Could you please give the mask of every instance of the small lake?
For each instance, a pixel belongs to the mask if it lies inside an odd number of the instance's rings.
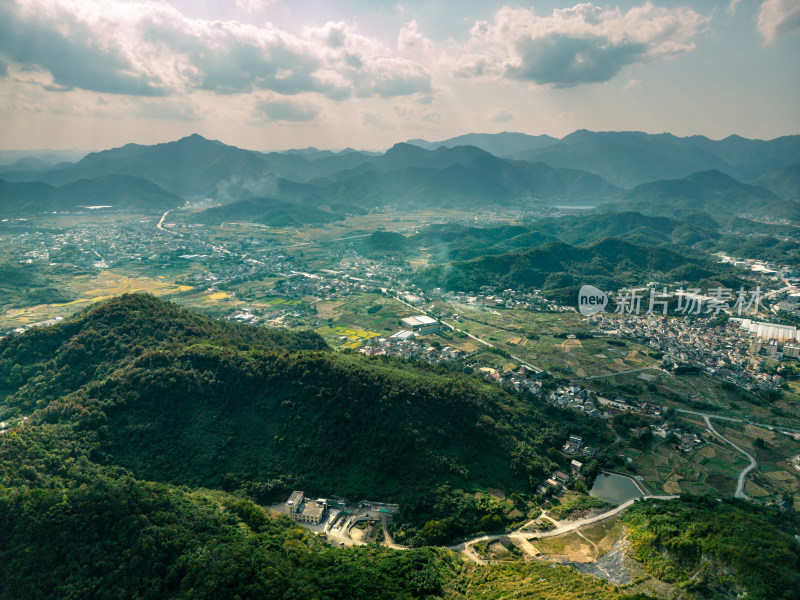
[[[601,473],[597,477],[592,488],[589,493],[592,496],[617,505],[633,498],[641,497],[643,494],[631,479],[618,475]]]

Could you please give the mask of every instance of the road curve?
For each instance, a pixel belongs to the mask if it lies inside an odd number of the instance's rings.
[[[526,532],[518,530],[509,533],[480,536],[446,548],[458,552],[465,551],[467,547],[477,542],[495,540],[503,538],[518,539],[527,539],[552,537],[577,530],[583,527],[615,516],[629,507],[636,501],[642,499],[649,499],[668,500],[680,497],[675,495],[650,495],[631,499],[606,512],[594,516],[581,519],[565,524],[546,532]]]
[[[748,473],[758,467],[758,463],[754,457],[739,446],[723,436],[715,429],[711,423],[709,415],[702,415],[709,430],[716,436],[746,456],[750,460],[750,464],[740,472],[734,497],[740,499],[749,500],[750,498],[744,491],[745,480]]]

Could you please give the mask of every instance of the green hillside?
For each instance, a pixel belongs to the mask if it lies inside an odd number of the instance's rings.
[[[476,290],[483,286],[520,289],[539,288],[549,297],[573,301],[578,288],[587,283],[609,290],[616,290],[626,286],[640,286],[652,281],[685,281],[694,282],[712,278],[732,287],[738,280],[731,268],[720,265],[703,256],[687,256],[674,247],[636,244],[616,238],[606,238],[585,246],[573,246],[559,242],[553,242],[529,249],[479,257],[430,267],[418,273],[417,284],[426,287],[440,287],[450,290]]]
[[[0,262],[0,307],[7,308],[21,307],[44,303],[70,302],[74,298],[73,294],[55,285],[50,276],[59,271],[58,267],[53,267],[34,269],[27,265],[22,265],[16,262]]]
[[[713,248],[717,239],[721,236],[719,224],[706,213],[694,212],[679,219],[660,216],[644,215],[633,210],[609,213],[594,213],[578,216],[544,218],[518,225],[499,225],[476,227],[452,224],[432,225],[409,237],[409,242],[424,248],[430,252],[435,262],[447,262],[453,260],[464,260],[490,254],[499,254],[513,250],[527,250],[546,243],[558,241],[573,245],[585,245],[610,237],[621,237],[630,242],[643,245],[672,244],[691,246],[700,243],[705,244],[705,249]],[[739,221],[755,225],[755,223],[741,219]]]
[[[249,501],[220,492],[194,490],[138,480],[120,468],[104,468],[93,463],[93,432],[85,426],[61,422],[56,425],[41,423],[13,432],[0,448],[0,598],[64,599],[174,598],[218,600],[240,598],[401,599],[441,597],[460,564],[450,552],[429,549],[395,552],[376,547],[335,550],[286,517],[271,514]]]
[[[241,491],[264,503],[279,500],[294,487],[327,496],[370,497],[399,502],[408,508],[407,519],[413,528],[451,513],[417,503],[424,496],[434,504],[441,496],[466,497],[462,520],[450,533],[456,535],[481,528],[480,518],[497,514],[499,506],[481,506],[470,494],[490,487],[526,493],[556,466],[547,452],[576,430],[600,441],[597,425],[587,418],[545,416],[538,401],[511,394],[480,379],[425,364],[329,352],[317,334],[234,325],[199,316],[149,296],[131,295],[117,298],[55,326],[0,340],[0,375],[7,393],[0,417],[7,419],[38,409],[31,421],[70,422],[95,431],[97,462],[129,468],[136,477],[178,484]]]
[[[489,486],[527,497],[530,484],[563,460],[552,448],[576,431],[598,444],[605,443],[596,424],[569,411],[539,410],[537,401],[441,367],[329,351],[317,334],[231,324],[198,315],[147,295],[126,295],[88,309],[63,322],[0,340],[0,418],[10,424],[0,444],[0,598],[167,598],[474,599],[534,597],[629,600],[645,598],[568,568],[541,563],[473,566],[447,550],[430,548],[396,551],[374,546],[335,549],[285,517],[266,512],[259,504],[274,501],[296,486],[313,493],[400,501],[406,541],[443,543],[436,535],[462,536],[503,520],[495,501],[476,493]],[[791,598],[797,587],[798,547],[790,536],[799,527],[796,518],[741,504],[698,501],[637,504],[626,519],[634,552],[648,570],[698,598],[729,597],[748,590],[747,598]],[[717,571],[702,568],[709,559],[722,567]]]
[[[800,543],[795,538],[800,531],[800,519],[795,511],[782,512],[772,508],[755,507],[739,501],[720,502],[709,498],[685,498],[666,502],[636,503],[624,517],[634,556],[643,562],[647,570],[664,581],[675,583],[680,588],[701,598],[720,598],[741,597],[757,600],[797,599],[800,594]]]
[[[607,211],[634,210],[645,214],[678,217],[697,211],[704,211],[714,217],[754,216],[775,219],[783,218],[795,221],[800,220],[800,203],[782,199],[767,189],[742,183],[716,170],[692,173],[683,179],[655,181],[638,186],[618,199],[602,204],[600,208]]]
[[[246,200],[242,200],[203,210],[190,216],[188,220],[191,222],[215,225],[226,222],[242,221],[263,224],[275,227],[296,226],[329,222],[339,218],[337,214],[321,210],[312,206],[288,203],[268,198],[253,198]]]

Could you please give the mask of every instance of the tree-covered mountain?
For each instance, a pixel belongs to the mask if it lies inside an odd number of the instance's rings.
[[[680,219],[646,215],[636,212],[629,211],[613,213],[593,213],[577,216],[543,218],[517,225],[501,225],[480,227],[452,224],[429,226],[408,238],[410,244],[420,247],[429,253],[433,262],[446,262],[454,260],[464,260],[492,254],[499,254],[513,250],[525,250],[551,242],[562,242],[573,245],[585,245],[610,237],[620,237],[629,242],[646,245],[668,244],[682,246],[702,245],[704,250],[713,249],[717,240],[722,236],[720,224],[704,213],[692,213]]]
[[[305,204],[284,202],[270,198],[252,198],[245,200],[241,200],[206,209],[189,215],[186,219],[191,222],[215,225],[226,222],[234,222],[238,221],[255,223],[278,227],[291,226],[302,226],[312,224],[329,222],[341,217],[335,213]]]
[[[13,308],[50,303],[68,302],[74,299],[74,295],[65,289],[55,286],[53,280],[46,276],[59,268],[51,267],[34,270],[17,262],[0,262],[0,307],[7,308]]]
[[[143,188],[142,180],[182,198],[201,196],[223,203],[270,197],[283,204],[299,204],[313,209],[351,212],[392,204],[462,208],[490,204],[528,207],[564,203],[594,204],[621,195],[622,189],[654,182],[660,198],[685,203],[688,210],[708,210],[705,205],[718,201],[720,190],[687,191],[674,184],[665,188],[665,181],[678,181],[700,171],[713,171],[774,187],[783,198],[795,198],[797,186],[791,166],[800,163],[800,138],[793,136],[767,141],[731,137],[717,142],[701,136],[679,138],[669,134],[651,135],[638,132],[599,132],[577,131],[561,139],[520,134],[467,134],[436,145],[420,142],[397,144],[384,153],[307,151],[261,153],[235,147],[194,135],[172,142],[150,146],[131,145],[89,154],[74,164],[48,166],[30,163],[28,170],[3,170],[3,196],[20,193],[10,183],[29,183],[24,194],[39,194],[45,207],[53,191],[35,184],[65,187],[81,180],[105,181],[105,188],[96,191],[84,182],[75,190],[89,197],[102,197],[107,191],[114,194],[120,204],[141,202],[156,192]],[[776,205],[781,215],[793,213],[790,204]]]
[[[124,175],[146,179],[176,195],[183,197],[201,195],[207,196],[215,194],[221,182],[228,183],[248,179],[258,180],[269,174],[275,176],[293,175],[307,165],[308,161],[297,155],[275,153],[268,155],[231,146],[195,134],[176,141],[149,146],[130,144],[117,148],[89,154],[76,163],[44,171],[30,172],[6,172],[3,177],[10,181],[40,181],[56,185],[61,185],[81,179],[89,179],[112,175]]]
[[[703,210],[714,217],[755,216],[800,221],[800,203],[782,199],[767,189],[742,183],[719,171],[713,170],[694,173],[682,179],[658,181],[641,185],[626,193],[619,199],[601,204],[600,209],[608,211],[633,210],[646,214],[676,217]]]
[[[618,186],[626,188],[654,180],[679,178],[700,170],[716,169],[729,170],[729,164],[711,151],[683,143],[683,139],[668,134],[652,135],[639,132],[594,132],[579,130],[565,137],[556,144],[515,154],[513,158],[534,162],[543,162],[554,167],[581,169],[598,175]]]
[[[574,431],[600,441],[597,425],[571,411],[541,410],[536,401],[440,367],[330,352],[316,334],[232,324],[201,316],[145,295],[126,295],[89,308],[59,324],[0,339],[1,418],[11,423],[0,444],[0,598],[190,598],[195,599],[272,598],[465,600],[543,594],[561,599],[640,600],[647,598],[565,566],[535,563],[473,566],[446,549],[391,550],[375,546],[334,549],[284,515],[271,514],[258,504],[277,499],[296,486],[313,493],[400,499],[405,520],[430,519],[417,535],[447,526],[462,535],[493,510],[491,502],[477,501],[472,493],[487,485],[522,494],[561,457],[549,449]],[[625,519],[634,554],[652,574],[702,598],[745,594],[753,599],[794,598],[800,549],[790,535],[799,527],[795,517],[769,509],[691,499],[664,503],[637,503]],[[457,498],[451,493],[460,484],[465,492]],[[440,504],[451,514],[435,514]]]
[[[675,247],[637,244],[616,238],[605,238],[585,246],[573,246],[560,242],[552,242],[529,249],[454,261],[424,269],[416,277],[417,284],[428,288],[439,287],[449,290],[477,290],[484,286],[520,289],[540,288],[545,295],[572,304],[581,285],[590,284],[606,290],[613,291],[630,286],[645,286],[649,281],[672,282],[680,281],[695,282],[713,279],[733,288],[740,280],[732,268],[716,263],[704,256],[690,256],[681,252]]]
[[[89,179],[82,179],[58,186],[37,182],[10,182],[0,179],[0,209],[4,217],[40,215],[47,212],[77,211],[89,206],[109,205],[111,211],[158,213],[174,208],[183,202],[179,197],[142,178],[119,175],[110,175]]]
[[[253,187],[268,180],[270,186],[282,178],[299,184],[321,179],[332,179],[339,182],[372,172],[387,173],[415,167],[442,171],[454,165],[463,165],[484,177],[490,177],[516,195],[523,186],[530,196],[540,196],[545,199],[572,195],[587,198],[607,196],[618,187],[628,188],[652,181],[683,178],[695,172],[715,169],[746,181],[754,181],[770,173],[800,163],[800,136],[788,136],[767,141],[746,139],[734,136],[717,141],[700,136],[681,138],[668,134],[651,135],[639,132],[592,132],[579,130],[561,139],[513,133],[491,134],[468,134],[437,143],[414,140],[410,143],[398,144],[381,154],[353,151],[334,152],[314,150],[263,153],[234,147],[195,134],[176,141],[150,146],[132,144],[87,155],[74,164],[47,165],[40,162],[25,162],[3,169],[3,179],[10,182],[40,182],[58,186],[83,179],[95,179],[111,175],[122,175],[145,179],[180,197],[200,195],[222,199],[231,194],[235,200],[255,195]],[[526,172],[520,162],[539,164],[536,172]],[[553,173],[544,173],[544,165],[556,171],[557,186],[553,187]],[[545,179],[532,187],[527,179],[533,175]],[[505,174],[497,180],[500,163]],[[582,187],[574,182],[578,179],[585,180]]]
[[[210,488],[241,489],[260,501],[274,501],[295,487],[319,494],[394,499],[409,506],[447,483],[454,490],[475,491],[491,487],[526,493],[556,465],[546,452],[563,441],[569,431],[585,430],[590,437],[598,428],[588,419],[546,417],[541,404],[511,394],[476,377],[467,376],[439,367],[394,360],[374,360],[362,355],[329,352],[317,334],[234,325],[195,315],[149,296],[122,296],[58,324],[0,340],[0,378],[5,382],[2,419],[39,409],[39,419],[56,422],[77,420],[96,432],[96,461],[129,469],[139,478]],[[482,513],[475,507],[474,523],[464,521],[465,531],[475,526]],[[425,518],[442,518],[425,507]]]
[[[797,598],[800,588],[800,544],[797,540],[800,520],[796,512],[782,512],[775,509],[749,505],[740,501],[685,497],[680,500],[652,503],[637,502],[624,517],[633,556],[642,562],[647,570],[657,577],[701,598],[749,598],[767,600],[776,599],[791,600]]]
[[[718,170],[744,181],[751,181],[763,174],[797,163],[800,159],[800,136],[787,136],[770,140],[752,140],[733,135],[721,140],[712,140],[703,136],[677,137],[670,134],[648,134],[641,132],[595,132],[579,130],[550,145],[513,154],[513,158],[535,162],[542,161],[554,167],[566,167],[584,170],[601,176],[612,184],[627,188],[658,180],[679,179],[699,171]]]
[[[768,189],[783,199],[790,200],[800,201],[800,163],[787,166],[764,174],[755,179],[753,183]]]
[[[544,164],[532,164],[499,158],[475,147],[441,148],[431,151],[407,144],[397,144],[385,154],[361,165],[358,169],[339,173],[329,178],[312,182],[317,196],[341,203],[349,202],[363,207],[402,202],[418,206],[466,207],[489,204],[526,206],[535,203],[609,198],[619,194],[620,189],[589,173],[570,169],[554,169]]]

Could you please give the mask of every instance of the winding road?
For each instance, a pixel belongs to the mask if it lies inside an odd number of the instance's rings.
[[[480,536],[452,546],[447,546],[451,551],[462,552],[467,551],[468,547],[476,543],[504,538],[529,540],[535,538],[543,538],[552,537],[575,531],[585,526],[602,521],[617,515],[622,512],[640,499],[649,499],[668,500],[680,497],[675,495],[648,495],[640,498],[631,499],[606,512],[594,516],[576,520],[559,526],[552,530],[544,532],[526,532],[519,529],[509,533],[497,534]]]
[[[699,416],[703,418],[709,431],[714,435],[731,446],[750,460],[750,464],[740,472],[734,497],[739,499],[752,500],[744,491],[744,487],[747,475],[752,471],[758,467],[758,463],[753,456],[738,445],[721,435],[714,427],[709,419],[714,418],[730,422],[743,423],[751,423],[744,419],[740,419],[715,415],[682,409],[677,409],[677,412]],[[798,431],[789,428],[768,426],[764,424],[752,423],[754,425],[784,431],[794,432]]]
[[[744,487],[747,474],[758,467],[758,463],[754,457],[739,446],[723,436],[715,429],[710,420],[711,415],[702,415],[708,428],[715,436],[724,441],[744,455],[750,460],[750,464],[740,472],[737,483],[737,487],[734,496],[740,499],[749,500],[750,498],[744,491]]]

